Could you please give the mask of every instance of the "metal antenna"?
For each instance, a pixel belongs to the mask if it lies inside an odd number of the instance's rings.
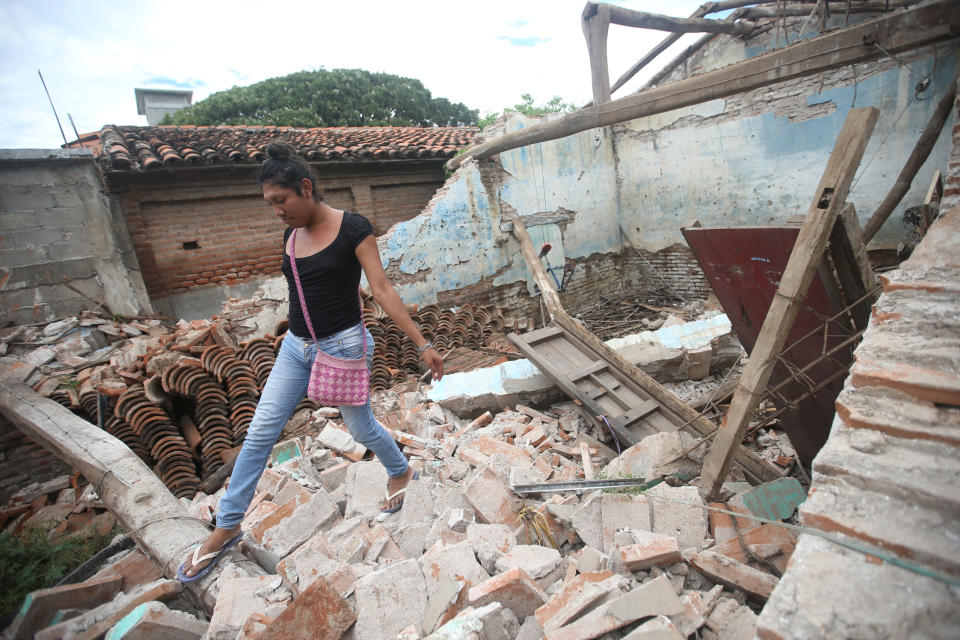
[[[49,101],[62,136],[64,141],[64,145],[67,145],[68,143],[58,116],[51,97],[44,80],[42,74],[38,68],[38,74],[40,78]]]
[[[68,111],[67,115],[76,137],[79,141],[79,134],[77,130],[76,126],[71,114]]]

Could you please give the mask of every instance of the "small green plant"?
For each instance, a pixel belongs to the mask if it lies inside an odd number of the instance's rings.
[[[31,591],[51,587],[61,578],[108,545],[118,528],[106,534],[86,533],[82,532],[52,541],[48,540],[46,528],[32,527],[15,536],[6,533],[0,534],[0,628],[6,627],[12,620],[25,596]]]

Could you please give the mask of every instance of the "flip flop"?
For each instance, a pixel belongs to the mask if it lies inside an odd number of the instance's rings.
[[[196,565],[209,559],[209,561],[197,574],[190,576],[185,575],[184,571],[189,563],[185,562],[177,569],[177,580],[182,583],[187,584],[195,582],[199,580],[209,573],[219,560],[235,545],[244,537],[242,531],[222,546],[218,551],[209,553],[198,557],[199,552],[202,545],[198,545],[194,551],[191,558],[190,563]]]
[[[380,513],[383,516],[395,513],[401,509],[403,505],[402,499],[398,504],[391,508],[383,508]],[[391,500],[405,493],[407,487],[405,487],[392,494],[385,494],[385,501],[389,504]],[[419,479],[420,475],[419,471],[415,470],[412,479],[411,477],[411,482]]]

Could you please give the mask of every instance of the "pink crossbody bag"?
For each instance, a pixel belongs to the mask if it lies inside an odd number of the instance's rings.
[[[363,302],[358,289],[358,297],[360,301],[360,329],[363,340],[363,358],[347,359],[330,356],[318,348],[317,354],[311,370],[307,393],[309,399],[326,406],[338,406],[343,405],[358,406],[366,404],[369,394],[369,370],[367,364],[367,343],[363,312]],[[303,292],[296,265],[295,244],[297,229],[292,233],[290,262],[304,318],[313,341],[317,342],[315,334],[306,306]]]

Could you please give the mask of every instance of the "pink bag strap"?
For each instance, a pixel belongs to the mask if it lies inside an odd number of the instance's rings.
[[[294,229],[291,235],[291,240],[290,263],[293,274],[303,315],[313,341],[318,342],[308,313],[304,297],[303,291],[296,264],[295,245],[295,241],[298,229]],[[360,307],[361,332],[363,341],[363,353],[365,358],[367,351],[367,344],[364,318],[363,301],[358,287],[358,296]]]

